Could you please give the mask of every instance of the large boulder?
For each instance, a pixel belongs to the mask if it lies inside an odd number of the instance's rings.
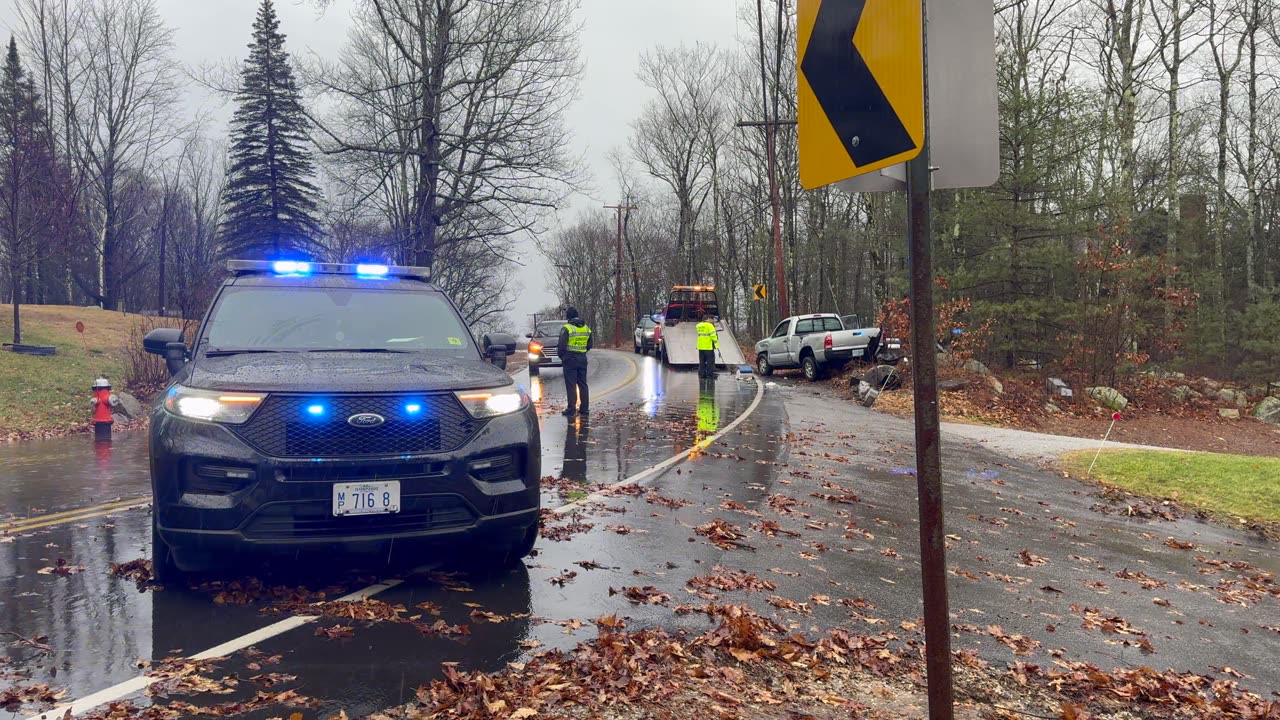
[[[1086,389],[1086,394],[1091,398],[1108,408],[1118,412],[1125,410],[1129,402],[1127,398],[1121,394],[1118,390],[1108,387],[1091,387]]]
[[[939,381],[938,386],[938,390],[945,392],[957,392],[965,389],[968,385],[968,381],[962,378],[948,378]]]
[[[1171,392],[1171,396],[1174,401],[1181,404],[1189,403],[1192,400],[1202,398],[1203,395],[1187,385],[1181,385],[1174,388]]]
[[[1239,409],[1233,408],[1221,408],[1219,411],[1219,416],[1224,419],[1230,419],[1232,420],[1239,419],[1241,415]]]
[[[1073,399],[1074,395],[1073,391],[1061,378],[1047,378],[1044,387],[1047,394],[1054,398],[1069,401]]]
[[[1217,391],[1215,397],[1221,402],[1228,405],[1233,405],[1238,408],[1247,408],[1249,404],[1247,394],[1243,392],[1238,392],[1228,388],[1224,388]]]
[[[991,371],[982,363],[975,359],[971,359],[963,364],[963,369],[970,372],[982,375],[991,375]]]
[[[1004,387],[1000,380],[993,375],[987,375],[985,379],[990,388],[998,395],[1004,395]]]
[[[1258,419],[1273,425],[1280,425],[1280,398],[1274,397],[1267,397],[1254,408],[1253,416]]]
[[[112,409],[130,419],[137,419],[143,416],[144,410],[142,403],[136,397],[129,393],[121,391],[116,393],[117,399],[117,405]]]

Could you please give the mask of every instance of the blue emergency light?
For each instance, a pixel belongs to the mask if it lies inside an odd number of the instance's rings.
[[[431,269],[427,267],[396,266],[376,263],[344,264],[291,260],[262,261],[254,260],[229,260],[226,268],[235,274],[266,273],[282,276],[342,275],[353,276],[362,279],[409,278],[426,281],[431,280]]]

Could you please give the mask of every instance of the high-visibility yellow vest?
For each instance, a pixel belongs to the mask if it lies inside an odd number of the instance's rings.
[[[591,335],[591,331],[589,327],[585,326],[576,326],[571,324],[567,324],[563,327],[568,331],[568,351],[576,353],[584,353],[588,352],[588,345]]]
[[[717,330],[713,324],[705,321],[697,323],[696,328],[698,336],[697,343],[697,350],[715,350],[719,348]]]

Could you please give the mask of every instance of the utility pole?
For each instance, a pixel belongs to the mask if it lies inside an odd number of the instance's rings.
[[[912,366],[920,541],[929,715],[931,720],[954,720],[954,705],[949,608],[940,452],[940,435],[938,402],[936,322],[934,312],[934,273],[931,252],[931,140],[929,136],[928,32],[927,19],[922,25],[922,79],[925,137],[919,154],[907,164],[906,172],[908,216],[908,267],[911,286]],[[920,0],[923,19],[928,17],[928,0]]]
[[[617,250],[615,272],[615,325],[614,340],[617,345],[621,347],[622,327],[622,297],[621,290],[623,237],[622,226],[623,212],[639,209],[633,206],[619,204],[605,207],[605,209],[615,209],[617,217]]]
[[[772,231],[775,260],[775,294],[779,301],[780,319],[790,316],[788,299],[781,231],[781,214],[779,190],[776,175],[776,131],[779,126],[793,126],[797,124],[795,120],[741,121],[736,123],[736,127],[763,127],[766,131],[766,145],[772,219]]]

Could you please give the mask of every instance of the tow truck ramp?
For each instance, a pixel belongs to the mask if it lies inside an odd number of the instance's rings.
[[[710,286],[674,286],[660,322],[659,352],[664,364],[675,367],[690,367],[698,365],[697,336],[696,324],[707,315],[714,316],[720,347],[716,360],[717,366],[735,368],[747,364],[740,347],[728,325],[720,316],[715,288]]]

